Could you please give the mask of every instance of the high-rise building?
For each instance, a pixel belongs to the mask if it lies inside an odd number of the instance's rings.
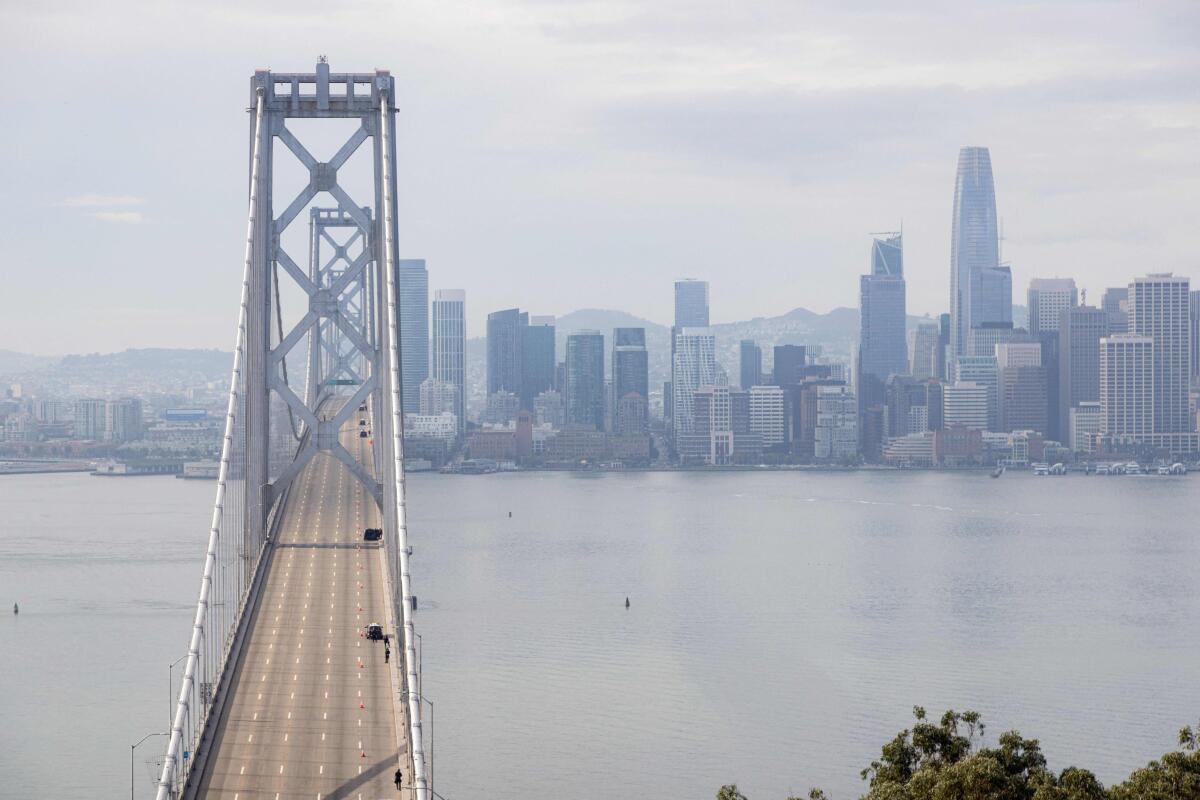
[[[1101,432],[1103,421],[1103,411],[1102,404],[1098,401],[1084,401],[1070,409],[1069,420],[1070,435],[1068,444],[1073,451],[1080,452],[1092,452],[1094,448],[1093,443],[1093,436]]]
[[[1175,433],[1192,431],[1194,419],[1189,413],[1188,393],[1191,370],[1190,357],[1190,287],[1188,278],[1161,272],[1136,279],[1129,285],[1129,333],[1151,337],[1153,344],[1153,432],[1158,433]]]
[[[565,404],[561,393],[555,389],[540,393],[535,400],[535,413],[537,425],[549,425],[555,429],[561,429],[565,423]]]
[[[949,362],[949,354],[951,335],[951,315],[943,312],[938,318],[939,334],[938,332],[937,369],[936,377],[944,381],[949,379],[950,375]]]
[[[819,386],[816,395],[817,412],[814,436],[814,457],[819,460],[841,461],[855,458],[858,453],[858,401],[847,386]]]
[[[674,328],[695,327],[708,327],[710,323],[709,318],[709,285],[707,281],[691,279],[684,279],[674,282]]]
[[[1031,430],[1044,434],[1047,427],[1046,371],[1041,362],[1041,345],[1034,343],[1003,343],[995,346],[998,368],[998,410],[1001,431]]]
[[[749,401],[749,423],[751,432],[758,435],[764,448],[768,448],[782,444],[786,437],[785,400],[783,388],[775,386],[755,385],[748,389]]]
[[[631,430],[630,420],[620,420],[623,410],[627,413],[634,410],[632,405],[625,400],[635,396],[641,407],[636,413],[643,425],[647,424],[649,416],[648,399],[648,353],[645,340],[645,328],[614,328],[613,333],[612,368],[611,372],[615,428],[622,430]]]
[[[88,398],[76,400],[74,404],[74,435],[76,439],[91,440],[99,440],[104,438],[106,429],[106,400]]]
[[[983,389],[985,396],[985,423],[979,427],[983,430],[994,431],[1000,430],[998,391],[999,380],[997,359],[993,356],[964,356],[955,361],[955,384],[968,384]],[[949,426],[953,421],[947,417],[945,424]],[[946,402],[948,410],[949,401],[947,398]]]
[[[868,378],[873,377],[881,386],[891,374],[907,374],[908,360],[906,333],[906,290],[902,268],[902,239],[900,234],[894,234],[885,239],[874,239],[872,246],[872,274],[860,277],[860,331],[858,355],[858,367],[860,400],[869,399],[864,397],[863,391]]]
[[[397,263],[397,281],[402,391],[402,405],[407,414],[415,411],[419,407],[420,385],[429,375],[429,310],[428,275],[425,259],[399,259]]]
[[[986,322],[979,326],[974,327],[969,331],[967,349],[964,355],[975,356],[989,356],[994,355],[996,345],[1003,343],[1027,343],[1036,341],[1027,330],[1020,328],[1014,328],[1012,322]]]
[[[972,300],[974,307],[972,313],[972,329],[988,323],[1012,323],[1012,283],[1011,268],[1005,264],[994,267],[985,268],[980,272],[977,287],[972,293]]]
[[[103,437],[105,441],[120,443],[139,440],[142,436],[143,428],[143,412],[141,400],[133,398],[124,398],[108,401],[105,406],[105,425]]]
[[[598,331],[582,330],[567,337],[566,369],[565,419],[567,425],[589,426],[598,431],[605,431],[604,336]]]
[[[739,346],[740,385],[742,389],[747,390],[762,383],[762,350],[754,340],[741,340]]]
[[[1029,332],[1036,339],[1042,331],[1058,332],[1062,310],[1078,305],[1078,291],[1074,280],[1069,278],[1063,279],[1046,279],[1036,278],[1031,280],[1027,296],[1029,319]]]
[[[1113,287],[1106,289],[1102,299],[1101,308],[1110,315],[1110,330],[1115,333],[1128,331],[1128,287]]]
[[[989,430],[989,390],[986,386],[972,382],[956,382],[943,388],[943,412],[944,426],[948,428],[958,425],[973,429]]]
[[[694,427],[693,413],[695,391],[703,386],[724,386],[728,384],[727,377],[715,360],[715,337],[707,327],[691,328],[684,327],[675,332],[675,350],[672,373],[672,433],[677,441],[681,435],[691,433]]]
[[[807,363],[806,347],[801,345],[774,345],[773,353],[772,383],[777,386],[785,387],[799,383],[802,379],[802,371]]]
[[[1100,433],[1121,440],[1136,441],[1154,433],[1154,373],[1155,369],[1154,340],[1148,336],[1127,333],[1108,336],[1100,340],[1100,398],[1102,413]]]
[[[523,340],[522,329],[528,325],[528,314],[521,312],[518,307],[494,312],[488,315],[487,324],[487,392],[489,396],[501,390],[520,395],[521,388]]]
[[[1189,296],[1190,321],[1191,365],[1191,377],[1193,383],[1200,383],[1200,290],[1192,290]]]
[[[459,434],[465,429],[465,291],[456,289],[436,290],[432,307],[432,317],[431,378],[454,387],[455,397],[453,412],[456,416]]]
[[[1060,431],[1071,430],[1070,415],[1071,409],[1085,402],[1098,402],[1100,398],[1100,340],[1114,332],[1110,327],[1113,318],[1111,312],[1089,306],[1075,306],[1062,310],[1059,327],[1058,362],[1058,411]]]
[[[420,388],[419,415],[424,416],[439,416],[445,413],[456,414],[459,399],[457,386],[451,383],[434,378],[430,378],[423,381]]]
[[[963,147],[959,153],[956,177],[952,227],[950,301],[951,329],[949,358],[954,359],[966,353],[968,332],[983,321],[1006,321],[981,318],[984,306],[994,306],[995,295],[1002,291],[1002,276],[990,274],[985,286],[984,272],[999,269],[998,231],[994,184],[989,150],[984,147]],[[1010,312],[1011,316],[1011,286],[1010,282]],[[985,303],[985,293],[990,302]]]
[[[939,325],[935,322],[921,322],[913,332],[911,346],[910,374],[916,379],[939,378],[943,377],[938,371]]]
[[[527,324],[521,330],[522,343],[521,362],[521,388],[519,394],[522,409],[532,410],[535,398],[542,392],[554,388],[556,364],[555,345],[555,318],[551,316],[530,316]]]

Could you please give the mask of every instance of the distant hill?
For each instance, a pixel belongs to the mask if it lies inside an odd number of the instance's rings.
[[[53,364],[58,360],[56,357],[38,356],[6,350],[0,350],[0,374],[24,372],[32,370],[43,369]]]
[[[57,369],[77,371],[108,370],[130,370],[138,372],[193,372],[216,376],[228,373],[232,365],[232,353],[218,350],[154,348],[145,348],[105,354],[96,353],[64,356],[56,365]]]

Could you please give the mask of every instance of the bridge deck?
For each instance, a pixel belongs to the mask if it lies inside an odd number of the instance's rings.
[[[399,757],[393,671],[384,664],[384,645],[359,636],[365,625],[376,621],[388,629],[385,570],[378,543],[362,543],[363,528],[380,526],[374,502],[339,460],[322,451],[299,474],[282,513],[280,533],[237,669],[215,743],[199,784],[199,797],[244,800],[251,798],[348,798],[366,800],[401,797],[393,783]],[[357,413],[340,432],[343,445],[370,469],[369,440],[360,437]],[[391,658],[402,658],[402,650],[394,645]]]

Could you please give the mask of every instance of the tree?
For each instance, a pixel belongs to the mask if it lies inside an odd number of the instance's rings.
[[[716,800],[747,800],[747,798],[740,792],[735,784],[730,784],[721,787],[717,793]]]

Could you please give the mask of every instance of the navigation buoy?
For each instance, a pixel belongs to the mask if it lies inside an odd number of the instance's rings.
[[[13,610],[14,615],[19,614],[19,607],[17,603],[14,603]]]
[[[625,606],[627,609],[630,608],[630,601],[629,597],[626,597],[625,602]]]
[[[512,516],[512,511],[509,511],[508,513],[508,517],[511,518]]]

